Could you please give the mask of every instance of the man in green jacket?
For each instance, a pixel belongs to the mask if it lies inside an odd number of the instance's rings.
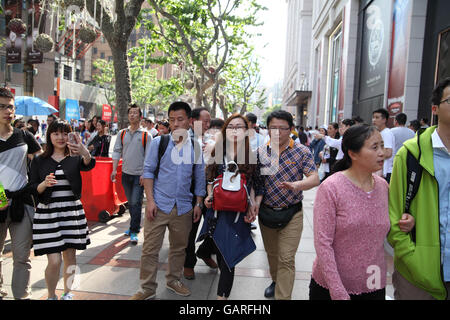
[[[443,300],[449,298],[450,282],[450,209],[449,205],[450,179],[450,77],[437,84],[432,95],[432,112],[439,117],[438,125],[426,129],[420,136],[406,141],[395,157],[389,192],[389,209],[391,229],[387,239],[394,249],[394,262],[395,270],[393,275],[394,295],[396,300],[435,299]],[[419,187],[416,195],[410,203],[410,212],[415,220],[415,234],[402,232],[400,221],[405,212],[405,202],[407,186],[407,167],[406,162],[408,150],[416,158],[423,169]]]

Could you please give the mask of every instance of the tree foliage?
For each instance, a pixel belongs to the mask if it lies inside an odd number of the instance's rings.
[[[265,89],[259,89],[260,78],[258,57],[255,56],[253,48],[249,48],[244,52],[237,52],[230,60],[225,69],[223,79],[225,80],[225,84],[221,88],[222,95],[224,95],[224,103],[220,104],[223,114],[239,112],[240,114],[244,114],[248,111],[252,111],[254,107],[262,108],[262,107],[265,102]]]
[[[267,122],[267,118],[270,114],[271,113],[275,111],[281,110],[281,104],[277,104],[270,107],[263,113],[262,118],[263,119],[261,119],[263,123],[267,125],[266,120]]]
[[[192,87],[191,92],[195,97],[195,106],[205,105],[214,108],[217,102],[217,88],[221,75],[226,67],[233,53],[247,47],[247,42],[254,36],[247,31],[247,27],[260,25],[256,17],[258,11],[265,9],[255,1],[225,0],[147,0],[153,9],[141,13],[141,18],[139,22],[152,32],[152,38],[157,49],[167,57],[167,61],[178,66],[181,71],[181,80],[186,83],[187,88]],[[148,18],[150,13],[152,19]]]

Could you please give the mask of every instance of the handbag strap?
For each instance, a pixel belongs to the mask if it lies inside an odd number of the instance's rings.
[[[236,169],[233,173],[236,173],[238,170],[239,169],[238,166],[235,161],[231,160],[232,161],[227,162],[225,155],[224,157],[225,171],[223,172],[232,172],[228,170],[228,165],[233,164],[235,165]]]

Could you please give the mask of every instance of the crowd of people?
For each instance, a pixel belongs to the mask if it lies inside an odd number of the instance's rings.
[[[439,117],[437,126],[427,127],[426,118],[420,129],[412,120],[414,131],[406,128],[406,114],[395,115],[394,128],[388,128],[389,113],[384,109],[373,110],[371,125],[359,118],[349,119],[312,129],[295,128],[293,116],[284,110],[273,111],[266,120],[267,130],[258,127],[256,115],[249,113],[245,115],[235,114],[225,119],[212,119],[208,108],[192,109],[186,102],[174,102],[168,108],[168,120],[156,122],[143,117],[140,106],[132,103],[128,109],[128,127],[118,131],[112,153],[113,168],[109,179],[116,183],[118,163],[122,160],[122,185],[128,201],[130,225],[125,234],[135,246],[142,227],[144,237],[139,275],[140,284],[131,300],[153,299],[156,295],[158,262],[166,229],[169,233],[169,249],[166,288],[183,297],[192,294],[182,280],[194,281],[197,258],[201,259],[211,268],[220,270],[216,299],[228,299],[232,290],[236,265],[257,249],[251,234],[253,229],[260,228],[272,281],[264,291],[265,297],[280,300],[291,300],[295,276],[295,258],[303,230],[303,192],[318,187],[314,203],[314,244],[317,255],[313,265],[309,296],[311,300],[385,300],[387,271],[384,245],[387,238],[394,251],[394,293],[396,299],[447,299],[450,286],[449,182],[450,176],[450,78],[439,83],[433,91],[431,112]],[[60,299],[71,300],[70,267],[76,265],[76,250],[84,250],[90,243],[89,230],[81,201],[81,172],[95,168],[96,157],[109,157],[110,138],[106,123],[97,117],[80,127],[78,135],[67,122],[50,115],[44,143],[39,144],[32,130],[20,130],[20,121],[14,120],[14,97],[8,89],[0,88],[0,193],[3,189],[9,202],[0,211],[0,252],[3,252],[6,231],[10,231],[14,263],[12,285],[14,299],[30,298],[30,251],[32,246],[35,255],[47,255],[48,264],[45,274],[49,299],[58,299],[55,290],[60,268],[63,262],[64,292]],[[6,295],[3,284],[0,259],[0,296]]]

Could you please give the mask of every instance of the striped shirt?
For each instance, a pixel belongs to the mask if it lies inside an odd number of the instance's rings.
[[[60,163],[55,172],[55,177],[57,184],[52,187],[52,195],[51,202],[47,205],[40,203],[37,206],[33,221],[33,242],[34,252],[36,256],[61,252],[69,248],[80,250],[86,249],[86,245],[90,244],[89,232],[86,219],[81,201],[76,199],[72,191],[70,184],[65,175]]]
[[[257,180],[255,185],[264,190],[256,190],[256,194],[263,194],[263,204],[267,206],[276,208],[285,207],[298,203],[303,199],[302,191],[295,192],[290,190],[280,188],[280,182],[293,182],[302,180],[304,174],[308,175],[312,173],[316,170],[313,157],[309,149],[303,145],[298,145],[291,139],[287,148],[281,152],[279,157],[272,150],[270,143],[260,147],[258,150]]]

